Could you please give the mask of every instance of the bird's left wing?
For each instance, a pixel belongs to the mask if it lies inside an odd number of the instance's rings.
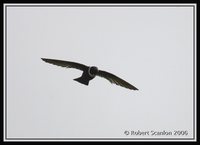
[[[113,74],[110,73],[105,71],[99,70],[99,73],[98,71],[97,75],[106,79],[112,83],[113,83],[120,86],[133,90],[138,90],[138,89],[129,83]]]
[[[78,69],[83,71],[87,69],[88,67],[88,66],[78,63],[74,62],[59,60],[53,59],[41,58],[42,60],[48,63],[49,63],[63,67],[72,68]]]

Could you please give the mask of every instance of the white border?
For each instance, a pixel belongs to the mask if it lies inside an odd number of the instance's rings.
[[[63,3],[59,4],[34,4],[28,4],[8,3],[4,3],[3,6],[3,30],[4,28],[3,33],[4,38],[3,41],[3,47],[4,53],[3,52],[4,60],[3,65],[4,72],[3,70],[4,76],[3,74],[4,79],[3,80],[4,86],[3,90],[4,90],[3,96],[4,94],[3,101],[4,105],[3,110],[3,134],[4,132],[3,137],[4,141],[11,142],[13,142],[18,141],[16,142],[22,141],[29,142],[27,141],[42,142],[46,141],[57,142],[76,141],[76,142],[99,141],[112,141],[117,142],[121,141],[125,142],[136,141],[150,142],[155,141],[162,142],[160,141],[175,142],[179,141],[186,142],[184,141],[191,142],[197,141],[197,113],[196,106],[197,108],[196,89],[197,91],[196,82],[196,72],[197,56],[196,52],[197,42],[197,31],[196,33],[197,27],[196,25],[197,21],[197,12],[196,3],[192,3],[188,4],[187,3],[183,4],[176,3],[172,4],[147,4],[149,3],[143,4],[145,3],[139,4],[76,4],[67,4]],[[6,96],[5,80],[6,74],[5,76],[6,71],[5,62],[5,45],[6,47],[5,40],[5,7],[8,6],[14,6],[12,5],[23,6],[27,6],[31,5],[40,6],[48,6],[46,5],[53,6],[71,6],[81,6],[79,5],[88,6],[100,6],[98,5],[105,6],[120,6],[123,8],[125,8],[121,6],[143,6],[141,5],[147,6],[145,5],[154,6],[172,6],[177,5],[181,7],[182,6],[194,6],[195,16],[195,21],[194,19],[195,25],[194,31],[195,38],[193,38],[194,44],[194,52],[195,54],[193,59],[195,60],[194,77],[195,77],[194,82],[195,86],[193,86],[195,91],[194,93],[195,95],[193,102],[194,100],[195,109],[193,113],[195,114],[194,119],[195,133],[194,140],[186,140],[188,139],[181,140],[181,137],[180,140],[167,140],[167,138],[162,140],[158,139],[153,140],[153,139],[150,138],[148,141],[148,139],[142,140],[144,139],[133,139],[126,137],[121,137],[119,140],[116,136],[117,141],[116,139],[115,141],[113,136],[112,138],[114,139],[110,139],[107,137],[109,140],[104,140],[100,138],[94,138],[94,141],[92,137],[89,138],[91,139],[82,139],[84,140],[78,139],[79,140],[75,139],[73,141],[72,136],[70,139],[66,139],[54,140],[50,138],[52,140],[44,139],[39,140],[35,139],[27,139],[29,140],[23,139],[14,139],[10,140],[5,138],[6,135],[4,134],[6,133],[5,128],[6,128],[5,125],[5,94]],[[123,140],[123,138],[126,139],[128,140]],[[106,139],[106,137],[104,137],[104,139]],[[127,8],[129,7],[124,7]]]
[[[93,4],[89,3],[90,4],[75,3],[68,4],[64,3],[54,4],[55,3],[50,3],[44,4],[46,3],[37,4],[33,4],[35,3],[31,4],[27,3],[28,4],[24,3],[20,4],[16,3],[10,3],[12,4],[8,3],[4,3],[4,5],[20,5],[18,6],[23,5],[23,6],[26,5],[39,5],[37,6],[42,5],[46,5],[44,6],[49,5],[53,5],[57,6],[64,5],[81,5],[85,6],[89,5],[92,6],[97,5],[95,6],[101,5],[108,6],[112,5],[110,6],[114,5],[119,6],[129,6],[142,5],[146,5],[144,6],[148,5],[153,6],[151,5],[155,6],[153,5],[159,5],[157,6],[161,5],[165,6],[166,5],[170,5],[172,6],[177,5],[181,6],[184,5],[191,6],[195,6],[196,8],[196,3],[181,3],[183,4],[178,3],[168,4],[169,3],[164,4],[160,3],[162,4],[157,3],[153,4],[147,3],[139,3],[135,4],[129,3],[124,4],[112,3],[105,4],[99,3],[98,4],[94,3]]]

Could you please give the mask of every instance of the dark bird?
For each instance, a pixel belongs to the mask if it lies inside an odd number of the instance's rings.
[[[74,62],[59,60],[43,58],[40,58],[44,61],[48,63],[49,63],[63,67],[79,69],[79,70],[83,71],[82,76],[78,78],[74,79],[76,81],[85,85],[88,85],[90,80],[94,79],[96,75],[102,77],[115,84],[132,90],[138,90],[138,89],[129,83],[113,74],[110,73],[102,70],[98,70],[98,68],[94,66],[86,66],[86,65]]]

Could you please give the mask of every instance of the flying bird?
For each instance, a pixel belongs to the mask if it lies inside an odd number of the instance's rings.
[[[44,61],[48,63],[63,67],[70,68],[74,68],[83,71],[82,76],[78,78],[74,79],[76,81],[85,85],[89,85],[89,81],[93,79],[97,76],[101,77],[106,79],[112,83],[113,83],[120,86],[133,90],[138,90],[138,89],[129,83],[113,74],[102,70],[100,70],[95,66],[87,66],[83,64],[78,63],[69,61],[58,60],[54,59],[40,58]]]

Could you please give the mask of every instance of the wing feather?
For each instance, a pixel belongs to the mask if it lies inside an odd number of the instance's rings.
[[[99,70],[98,74],[97,75],[106,79],[110,82],[123,87],[133,90],[138,90],[138,89],[129,83],[113,74],[110,73],[105,71]]]
[[[72,68],[78,69],[83,71],[87,69],[88,67],[85,65],[79,63],[67,61],[53,59],[41,58],[42,60],[48,63],[59,66],[63,67]]]

